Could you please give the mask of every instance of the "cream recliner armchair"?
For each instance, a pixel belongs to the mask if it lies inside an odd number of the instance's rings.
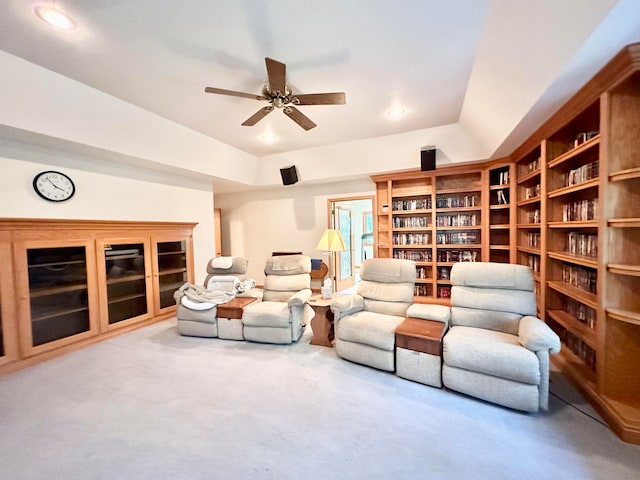
[[[208,274],[203,286],[198,286],[186,284],[173,294],[177,305],[176,315],[177,319],[177,328],[179,333],[186,336],[219,337],[219,328],[217,316],[217,305],[233,299],[236,296],[240,296],[237,286],[248,281],[245,276],[249,260],[245,258],[236,256],[234,257],[217,257],[208,261],[206,269]],[[248,296],[259,296],[254,288],[242,294]]]
[[[355,295],[334,296],[331,307],[334,314],[335,340],[335,348],[338,356],[351,361],[387,371],[395,371],[395,330],[405,317],[407,310],[413,302],[416,273],[415,262],[401,259],[388,259],[374,258],[363,261],[360,271],[361,280]]]
[[[451,270],[451,328],[443,338],[443,383],[446,387],[484,400],[527,412],[535,412],[548,407],[549,355],[560,351],[560,339],[546,324],[536,317],[536,303],[532,271],[524,265],[482,262],[463,262],[454,264]]]
[[[265,343],[286,344],[295,342],[301,337],[307,323],[314,315],[313,309],[308,305],[308,301],[311,296],[311,258],[304,255],[284,255],[271,257],[267,260],[264,272],[266,277],[261,301],[247,306],[243,312],[242,319],[244,338],[250,341]]]

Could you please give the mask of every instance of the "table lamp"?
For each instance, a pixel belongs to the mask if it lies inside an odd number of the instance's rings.
[[[329,268],[331,281],[335,284],[334,257],[335,252],[347,251],[346,246],[343,238],[339,230],[333,229],[326,229],[319,241],[316,248],[319,250],[329,252],[330,256]],[[330,298],[325,296],[323,291],[323,297]]]

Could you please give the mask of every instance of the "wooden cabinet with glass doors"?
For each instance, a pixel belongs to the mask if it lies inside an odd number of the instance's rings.
[[[186,282],[193,282],[192,224],[156,222],[136,222],[5,219],[0,221],[0,257],[11,265],[0,274],[0,372],[13,370],[74,349],[169,316],[175,312],[174,292]]]

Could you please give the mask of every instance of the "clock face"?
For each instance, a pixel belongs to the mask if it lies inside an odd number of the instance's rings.
[[[47,200],[55,202],[61,202],[69,199],[75,194],[75,186],[72,180],[66,175],[62,173],[54,171],[46,171],[38,174],[34,177],[33,186],[39,196]]]

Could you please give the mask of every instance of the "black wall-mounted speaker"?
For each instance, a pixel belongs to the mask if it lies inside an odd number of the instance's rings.
[[[421,171],[430,171],[436,169],[436,149],[431,149],[421,150]]]
[[[280,169],[283,185],[290,185],[294,184],[298,182],[298,178],[297,171],[295,165],[283,168]]]

